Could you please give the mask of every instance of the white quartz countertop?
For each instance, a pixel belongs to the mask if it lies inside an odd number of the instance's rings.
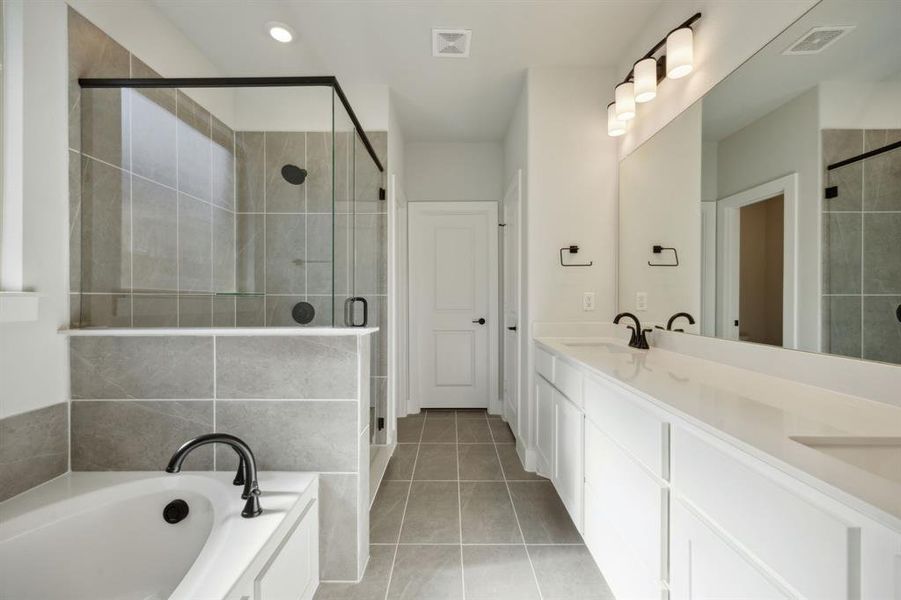
[[[371,334],[378,331],[379,327],[343,327],[339,328],[319,327],[269,327],[263,328],[257,327],[201,328],[99,328],[64,329],[59,332],[71,336],[131,336],[135,337],[154,336],[359,336]]]
[[[618,339],[538,337],[536,342],[550,352],[630,389],[655,404],[782,469],[876,519],[897,531],[901,531],[901,440],[901,408],[727,365],[655,348],[634,351]],[[839,449],[843,459],[800,442],[813,440],[847,442],[854,437],[852,447]]]

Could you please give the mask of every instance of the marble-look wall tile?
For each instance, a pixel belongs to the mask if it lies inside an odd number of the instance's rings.
[[[387,294],[387,214],[359,214],[354,217],[354,243],[355,247],[354,266],[354,286],[357,294]]]
[[[237,291],[263,293],[265,289],[265,216],[260,214],[237,214],[236,219],[236,281]]]
[[[213,327],[236,327],[236,297],[232,296],[217,296],[213,298]]]
[[[178,295],[149,295],[139,294],[132,296],[133,316],[133,327],[178,327]]]
[[[214,206],[212,210],[212,290],[218,292],[236,292],[236,217],[233,212]]]
[[[306,292],[306,216],[301,214],[280,214],[276,215],[266,214],[265,229],[266,262],[265,266],[266,280],[265,289],[267,293],[285,294],[298,293],[302,294]]]
[[[261,327],[265,326],[265,302],[263,296],[254,296],[250,297],[236,297],[236,327]]]
[[[217,206],[231,211],[235,211],[235,132],[213,115],[211,121],[212,146],[211,151],[211,186],[212,202]]]
[[[68,434],[69,429],[68,416],[68,404],[64,402],[0,419],[0,502],[66,472],[68,468],[69,451]]]
[[[307,236],[306,253],[306,293],[311,294],[332,294],[333,260],[335,249],[333,238],[337,243],[338,231],[333,231],[333,217],[329,214],[314,214],[306,216],[306,232]],[[346,246],[347,231],[346,227],[340,233]],[[336,279],[340,278],[341,274],[337,270],[334,274]],[[335,230],[341,229],[338,222],[334,226]],[[341,221],[346,225],[346,219]]]
[[[205,399],[213,397],[213,341],[210,337],[164,336],[133,337],[129,336],[103,336],[79,337],[70,337],[71,391],[73,399]]]
[[[901,322],[898,317],[901,304],[901,295],[896,296],[863,296],[863,358],[898,364],[901,364]]]
[[[114,292],[131,291],[131,201],[129,177],[124,171],[86,157],[82,162],[81,239],[81,290],[85,292]]]
[[[281,173],[282,167],[289,164],[304,168],[306,164],[306,134],[302,132],[265,132],[265,209],[267,213],[306,213],[306,183],[299,185],[290,184],[283,177]]]
[[[69,292],[81,292],[82,264],[81,248],[82,242],[82,159],[80,154],[71,149],[68,154],[69,175],[68,179],[69,193],[69,245]]]
[[[173,452],[182,444],[193,437],[213,431],[213,404],[212,400],[200,401],[99,401],[79,400],[72,402],[72,470],[77,471],[156,471],[164,469]],[[212,447],[202,447],[191,453],[185,461],[184,470],[212,470]]]
[[[86,294],[82,296],[77,296],[80,313],[73,316],[72,325],[79,327],[127,327],[131,326],[132,301],[131,296],[124,294]]]
[[[235,435],[247,442],[253,450],[260,470],[308,471],[333,471],[356,472],[357,458],[356,405],[355,401],[225,400],[217,400],[216,405],[216,426],[218,431]],[[228,448],[218,449],[217,469],[230,470],[238,467],[234,453]]]
[[[824,199],[824,211],[861,211],[863,192],[863,163],[859,162],[842,167],[827,172],[826,186],[837,186],[839,194],[836,198]],[[822,131],[823,160],[825,165],[833,164],[839,161],[859,155],[864,151],[863,130],[835,129]]]
[[[94,89],[86,88],[81,91],[81,149],[84,154],[122,168],[129,169],[131,164],[131,130],[129,126],[133,94],[129,90],[113,89]]]
[[[188,295],[182,294],[178,296],[178,326],[184,328],[207,328],[212,326],[213,297],[205,294],[197,295]]]
[[[861,315],[862,305],[860,296],[828,296],[823,298],[823,323],[824,351],[829,353],[852,357],[861,357]]]
[[[219,398],[324,399],[356,399],[357,350],[355,337],[350,336],[280,337],[252,337],[236,336],[217,339],[217,392]]]
[[[824,265],[824,293],[837,294],[852,294],[861,292],[861,215],[852,213],[824,213],[823,217]]]
[[[209,112],[179,89],[176,95],[177,103],[177,140],[178,190],[205,201],[211,201],[211,170],[212,166],[211,117]]]
[[[319,532],[320,554],[320,579],[325,580],[335,580],[354,581],[358,579],[357,552],[357,526],[357,510],[358,476],[350,474],[320,474],[320,527]]]
[[[307,198],[307,213],[332,213],[333,162],[333,134],[329,132],[307,132],[306,137],[306,158],[305,167],[308,173],[305,183]],[[346,167],[341,171],[345,176],[344,184],[346,187]],[[334,160],[339,160],[339,156],[335,156]],[[342,158],[346,161],[346,153]]]
[[[265,325],[268,327],[297,327],[302,326],[293,319],[292,311],[294,306],[299,302],[306,301],[306,296],[284,295],[275,296],[273,295],[267,295],[265,301],[266,308],[265,315]],[[316,315],[314,315],[314,323],[316,320]]]
[[[68,103],[69,125],[69,147],[76,150],[81,150],[82,129],[81,124],[81,89],[77,82],[79,78],[101,78],[128,77],[130,68],[128,51],[70,7],[67,15],[68,25]]]
[[[213,208],[210,204],[179,192],[177,225],[178,235],[178,293],[193,292],[212,292]]]
[[[353,197],[352,186],[354,151],[353,132],[339,130],[334,132],[334,188],[331,194],[331,202],[325,208],[319,201],[310,205],[310,212],[329,212],[333,208],[335,213],[348,214],[353,212]],[[323,199],[322,194],[318,194],[318,199]]]
[[[387,213],[387,202],[379,199],[379,188],[383,186],[382,179],[382,174],[370,156],[359,136],[355,136],[353,170],[354,210],[356,214]],[[387,154],[387,132],[374,131],[366,134],[384,167]]]
[[[864,210],[873,211],[901,211],[901,152],[893,150],[862,161],[864,178]],[[870,151],[901,140],[901,128],[891,130],[866,130],[864,134],[865,150]]]
[[[138,292],[175,292],[177,288],[177,218],[178,204],[175,190],[138,177],[132,177],[133,237],[133,280],[134,290]]]
[[[864,294],[901,294],[901,212],[896,213],[863,214],[864,240],[863,271]],[[901,197],[901,184],[896,192]]]
[[[238,212],[263,212],[265,207],[264,200],[264,132],[236,132],[235,137],[236,161],[236,187],[237,193],[236,204]]]

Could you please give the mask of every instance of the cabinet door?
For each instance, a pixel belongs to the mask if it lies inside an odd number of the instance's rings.
[[[536,432],[536,445],[539,463],[538,468],[539,472],[553,479],[555,475],[554,470],[554,437],[555,427],[554,388],[541,376],[536,374],[536,401],[537,409]]]
[[[677,500],[672,503],[671,526],[670,600],[762,600],[792,598],[791,595],[782,590],[756,567],[722,538],[719,534]]]
[[[555,464],[553,482],[576,527],[581,534],[583,528],[582,511],[582,503],[584,476],[583,471],[583,413],[566,397],[555,390],[554,394],[555,414]]]
[[[313,598],[319,583],[318,507],[314,504],[302,516],[264,568],[260,572],[255,582],[254,600],[309,600]]]

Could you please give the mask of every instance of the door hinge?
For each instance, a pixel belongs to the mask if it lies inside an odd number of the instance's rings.
[[[377,429],[382,431],[385,427],[385,418],[380,416],[377,420]]]
[[[498,226],[501,227],[506,227],[506,224],[504,223],[499,223]]]

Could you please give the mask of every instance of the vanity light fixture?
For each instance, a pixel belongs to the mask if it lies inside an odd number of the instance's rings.
[[[667,77],[671,79],[679,79],[689,74],[693,69],[693,30],[689,27],[682,27],[672,32],[667,36],[666,45],[666,67]]]
[[[614,102],[607,107],[608,125],[608,135],[614,137],[623,135],[626,131],[625,123],[636,117],[636,103],[648,103],[656,97],[658,85],[664,78],[679,79],[691,73],[693,69],[693,33],[692,26],[703,16],[699,11],[670,32],[665,38],[660,40],[639,60],[634,64],[633,68],[626,77],[614,90]]]
[[[624,135],[626,131],[626,122],[620,120],[616,117],[615,108],[615,103],[611,102],[607,108],[607,123],[608,135],[612,137],[616,137]]]
[[[277,22],[270,22],[266,24],[266,28],[270,36],[275,40],[281,43],[290,43],[294,38],[294,33],[292,29],[283,23]]]
[[[638,103],[644,103],[652,100],[656,97],[657,89],[657,63],[656,59],[652,57],[648,57],[637,62],[633,67],[634,81],[635,101]]]
[[[630,81],[626,81],[619,84],[615,89],[615,114],[617,119],[621,121],[627,121],[635,118],[635,104],[634,83]]]

